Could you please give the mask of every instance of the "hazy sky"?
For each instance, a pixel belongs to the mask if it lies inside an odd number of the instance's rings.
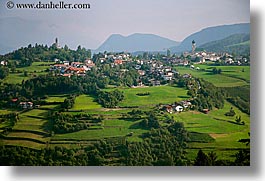
[[[250,9],[249,0],[74,0],[64,0],[65,3],[89,3],[92,9],[86,10],[52,10],[6,9],[6,2],[9,0],[1,0],[0,5],[0,38],[4,39],[10,47],[18,41],[16,46],[36,42],[42,44],[51,44],[55,37],[59,37],[59,40],[62,45],[66,44],[73,48],[80,44],[85,47],[95,49],[112,34],[116,34],[129,35],[135,33],[150,33],[159,35],[173,40],[180,41],[189,35],[204,28],[217,25],[241,23],[250,21]],[[50,2],[51,0],[12,0],[16,2],[30,3],[33,2],[37,3],[40,1],[44,3]],[[55,4],[63,0],[52,0]],[[15,22],[18,18],[18,23]]]

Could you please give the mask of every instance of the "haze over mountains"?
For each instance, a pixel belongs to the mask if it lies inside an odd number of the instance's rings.
[[[181,42],[179,42],[153,34],[145,34],[137,33],[127,36],[123,36],[119,34],[113,34],[106,40],[95,50],[92,52],[105,52],[103,51],[119,52],[123,51],[130,52],[141,52],[145,51],[152,52],[166,52],[167,49],[170,49],[171,53],[180,53],[184,51],[191,51],[191,44],[192,40],[195,40],[197,47],[204,45],[202,48],[206,47],[210,50],[213,50],[208,46],[213,46],[218,49],[219,47],[217,46],[220,42],[209,44],[207,46],[207,43],[224,39],[226,38],[235,40],[234,36],[229,38],[229,36],[237,34],[250,34],[250,23],[242,23],[240,24],[226,25],[211,27],[206,28],[200,31],[194,33],[187,37]],[[5,26],[0,26],[0,36],[1,40],[0,45],[0,54],[4,54],[11,51],[19,48],[22,46],[26,46],[30,43],[34,45],[36,43],[40,44],[44,44],[51,45],[51,40],[50,36],[57,37],[57,34],[53,26],[43,23],[39,22],[35,22],[34,25],[30,22],[19,19],[12,19],[8,21],[4,21],[3,19],[0,19],[0,24]],[[33,29],[35,33],[28,34],[26,33],[21,34],[17,33],[17,25],[21,24],[23,23],[25,28],[20,32],[28,32],[28,29]],[[221,42],[221,45],[228,47],[228,43]],[[46,33],[40,35],[39,31],[40,32],[44,30]],[[248,48],[249,44],[246,43],[244,48]],[[237,43],[242,43],[242,41],[236,40]],[[70,41],[79,41],[78,39],[74,39]],[[90,47],[84,47],[88,49],[92,47]],[[9,32],[7,33],[1,33],[3,32]],[[226,42],[230,40],[224,40]],[[222,49],[225,50],[224,46]],[[176,34],[178,33],[176,30]],[[83,44],[79,42],[81,45]],[[238,50],[238,46],[236,49]]]
[[[181,43],[165,38],[156,35],[150,34],[143,34],[137,33],[126,37],[118,34],[114,34],[109,37],[95,52],[102,52],[107,51],[118,52],[125,51],[129,52],[146,51],[152,52],[153,51],[159,51],[164,52],[168,49],[170,49],[172,53],[179,53],[185,51],[191,51],[191,44],[192,40],[195,40],[197,47],[204,44],[214,41],[220,40],[236,34],[250,34],[250,23],[241,23],[243,24],[225,25],[219,26],[206,28],[187,37]],[[241,42],[235,41],[239,43]],[[235,37],[230,37],[233,38]]]

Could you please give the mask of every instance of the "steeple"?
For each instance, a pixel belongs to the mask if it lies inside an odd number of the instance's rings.
[[[194,55],[196,48],[196,44],[194,40],[192,42],[192,52]]]
[[[55,40],[55,44],[56,48],[59,48],[58,38],[56,36]]]

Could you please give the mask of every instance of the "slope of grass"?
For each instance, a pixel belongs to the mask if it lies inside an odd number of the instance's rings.
[[[102,107],[102,106],[95,101],[95,98],[92,97],[87,95],[81,95],[77,97],[76,96],[74,107],[73,106],[72,110],[87,110],[98,109]]]
[[[133,88],[120,88],[119,90],[123,92],[125,96],[124,100],[118,105],[122,107],[135,106],[145,106],[156,105],[160,103],[166,104],[167,103],[173,103],[176,101],[178,101],[189,98],[189,96],[187,96],[187,90],[180,88],[169,86],[156,86],[158,87],[153,87]],[[136,94],[141,93],[146,93],[147,91],[150,95],[143,96],[139,96]]]
[[[206,65],[195,65],[203,69],[203,68],[207,71],[203,71],[193,70],[187,67],[176,67],[177,70],[182,74],[188,73],[195,77],[199,78],[203,78],[203,79],[212,83],[216,86],[219,87],[231,87],[248,85],[249,79],[250,81],[250,76],[249,67],[245,66],[240,67],[238,66],[215,66],[211,67]],[[214,67],[222,69],[222,74],[212,74],[210,70]],[[245,69],[245,72],[242,72],[242,69]]]

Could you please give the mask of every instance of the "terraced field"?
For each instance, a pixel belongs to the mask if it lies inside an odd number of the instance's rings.
[[[235,107],[230,104],[230,103],[226,102],[224,108],[222,109],[210,111],[209,114],[204,114],[199,112],[193,111],[185,112],[178,114],[174,115],[177,121],[184,122],[185,127],[189,131],[201,133],[206,133],[210,135],[216,141],[208,143],[189,143],[189,155],[195,159],[198,149],[202,149],[206,151],[211,151],[215,150],[219,156],[227,155],[225,158],[229,159],[230,156],[234,154],[237,150],[243,148],[247,147],[243,144],[237,141],[243,138],[248,138],[248,134],[250,130],[250,118],[248,114],[243,113]],[[235,111],[237,116],[241,116],[242,119],[245,123],[245,125],[240,125],[236,124],[235,119],[236,116],[232,117],[225,116],[224,114],[229,111],[232,106]]]
[[[87,113],[103,117],[102,125],[92,126],[85,130],[63,134],[51,134],[51,128],[47,116],[49,111],[57,109],[68,95],[56,95],[50,96],[45,100],[52,105],[43,105],[39,108],[19,113],[19,120],[10,133],[6,135],[5,139],[1,139],[0,144],[11,145],[18,145],[38,149],[46,147],[63,146],[69,148],[74,148],[95,143],[101,139],[124,138],[130,141],[142,141],[140,136],[148,131],[139,126],[140,119],[135,120],[131,119],[123,118],[124,114],[132,110],[132,108],[121,108],[123,107],[136,106],[143,110],[152,110],[152,106],[161,103],[173,103],[176,101],[184,100],[189,98],[186,94],[186,90],[179,88],[167,86],[161,86],[157,87],[119,89],[124,92],[125,99],[119,104],[120,108],[111,109],[103,108],[97,103],[93,97],[85,95],[81,95],[76,98],[74,107],[66,113],[72,114]],[[227,101],[223,109],[216,109],[209,112],[209,114],[205,114],[195,111],[190,111],[174,114],[169,114],[177,121],[183,122],[187,130],[193,133],[203,133],[209,136],[215,140],[208,142],[189,142],[188,157],[191,159],[195,159],[198,149],[202,149],[206,152],[215,151],[220,158],[233,160],[232,156],[241,148],[245,148],[244,144],[238,142],[238,139],[247,138],[250,127],[250,119],[249,115],[243,113]],[[238,116],[240,115],[245,124],[239,125],[235,123],[235,117],[228,117],[224,115],[232,106]],[[149,92],[150,94],[146,96],[139,96],[136,94]],[[1,110],[1,114],[9,113],[13,110]],[[1,127],[6,127],[2,123]]]

